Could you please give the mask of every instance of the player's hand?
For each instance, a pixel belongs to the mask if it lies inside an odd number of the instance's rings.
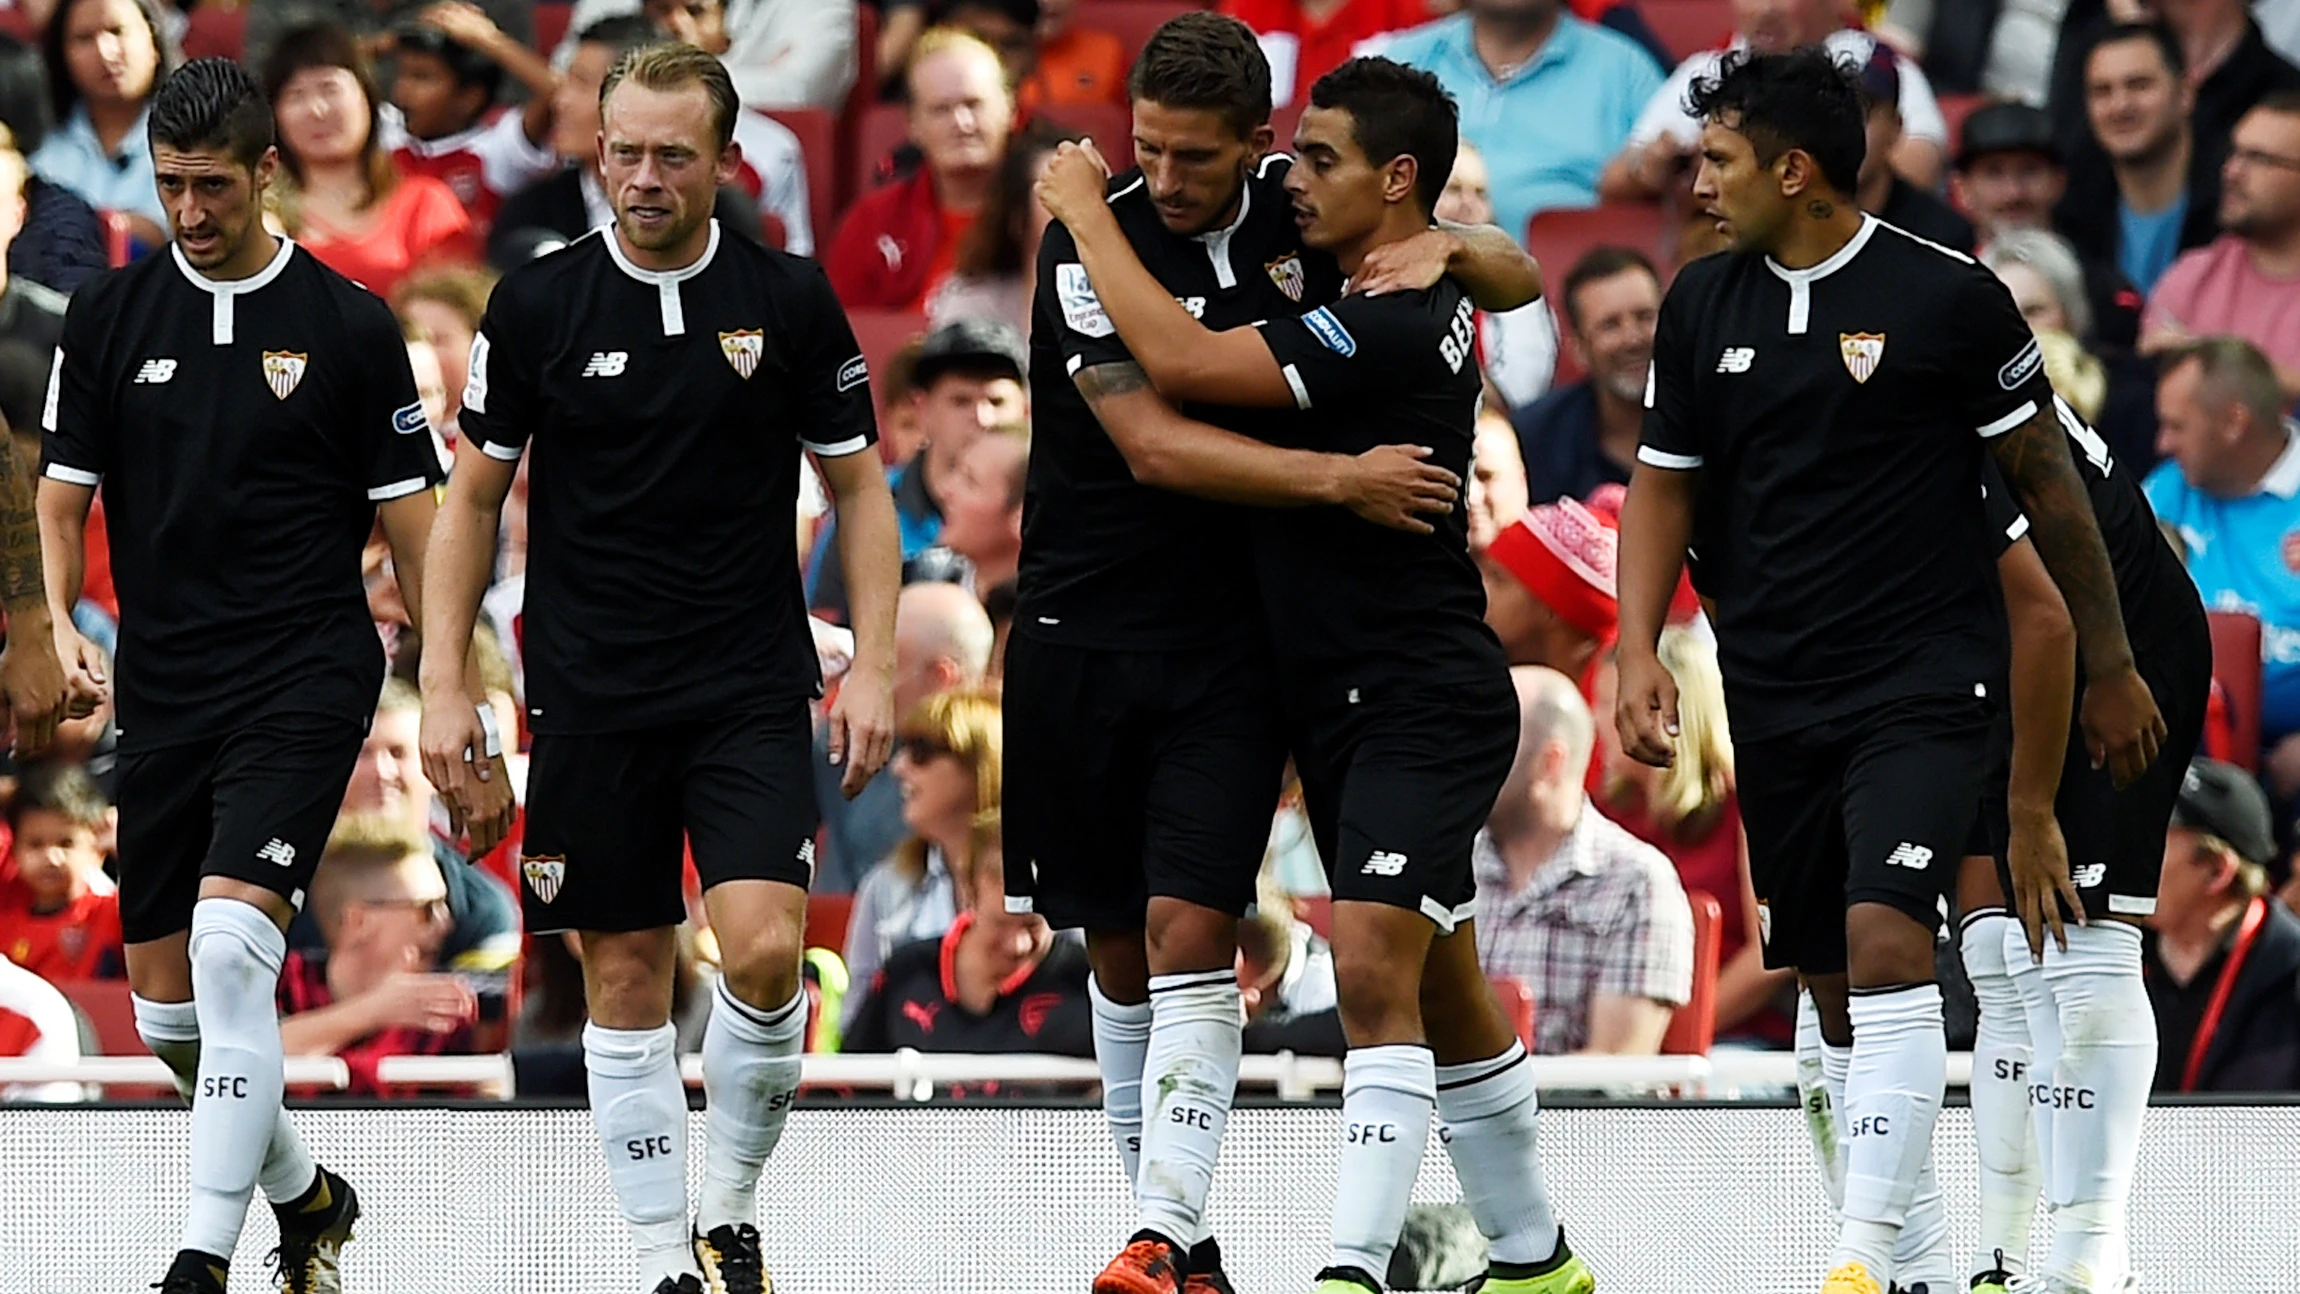
[[[76,626],[67,622],[55,627],[54,645],[59,663],[65,674],[67,692],[65,718],[75,720],[87,718],[99,709],[108,695],[108,677],[103,651],[79,632]]]
[[[2123,672],[2089,681],[2082,699],[2080,715],[2093,767],[2108,769],[2116,786],[2121,788],[2138,779],[2155,759],[2168,730],[2150,690],[2135,668],[2128,667]]]
[[[1378,447],[1345,460],[1342,504],[1359,517],[1384,527],[1419,534],[1431,534],[1435,528],[1425,515],[1443,517],[1451,511],[1459,497],[1462,481],[1448,469],[1425,461],[1433,451],[1421,445],[1390,445]]]
[[[1634,759],[1654,767],[1669,767],[1674,763],[1676,740],[1679,734],[1678,689],[1672,675],[1651,651],[1632,651],[1624,647],[1618,657],[1617,702],[1615,720],[1624,751]]]
[[[2012,811],[2007,855],[2015,913],[2023,928],[2032,960],[2041,964],[2044,949],[2043,934],[2048,926],[2055,942],[2064,952],[2068,947],[2061,906],[2064,899],[2080,925],[2085,921],[2082,901],[2072,878],[2064,837],[2050,805],[2034,809]]]
[[[490,41],[502,35],[498,26],[479,8],[462,0],[441,0],[424,9],[418,16],[418,21],[439,31],[459,43],[483,52]]]
[[[1037,196],[1050,215],[1070,228],[1097,211],[1106,211],[1107,184],[1110,172],[1107,164],[1090,141],[1063,142],[1046,164],[1036,185]]]
[[[409,1028],[444,1034],[477,1018],[477,997],[459,977],[444,973],[401,971],[391,974],[367,993],[368,1005],[378,1028]]]
[[[67,677],[59,659],[56,642],[44,606],[27,612],[19,612],[0,656],[0,693],[4,693],[15,727],[15,752],[22,757],[37,756],[49,747],[68,701]]]
[[[841,793],[851,801],[891,758],[894,734],[892,680],[888,670],[858,669],[849,673],[827,717],[828,756],[833,766],[843,766]]]
[[[515,810],[510,780],[501,755],[487,756],[487,739],[475,705],[460,689],[425,696],[418,744],[425,773],[449,809],[452,830],[467,837],[474,858],[491,850],[508,832]]]
[[[1418,291],[1434,286],[1444,275],[1461,246],[1460,236],[1441,229],[1429,229],[1374,249],[1366,255],[1351,282],[1351,292],[1372,296],[1389,292]]]

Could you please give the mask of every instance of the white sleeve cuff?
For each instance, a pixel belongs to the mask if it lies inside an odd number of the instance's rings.
[[[802,446],[821,457],[841,457],[857,453],[868,447],[871,443],[866,436],[855,436],[843,441],[830,444],[820,444],[802,439]]]
[[[1685,455],[1669,453],[1650,446],[1640,446],[1638,453],[1639,461],[1649,465],[1670,470],[1690,470],[1700,468],[1704,460],[1700,455]]]
[[[2022,402],[2018,408],[1999,418],[1978,428],[1978,434],[1986,440],[2003,434],[2034,417],[2037,412],[2037,404],[2032,400]]]
[[[483,440],[479,442],[481,451],[488,457],[505,462],[517,462],[522,455],[523,445],[505,445]]]
[[[44,469],[43,474],[48,478],[69,484],[90,487],[100,486],[102,479],[102,474],[51,462]]]
[[[2006,531],[2007,540],[2011,542],[2017,542],[2028,534],[2031,527],[2029,518],[2024,514],[2017,517]]]
[[[1300,410],[1312,409],[1312,399],[1297,367],[1291,364],[1282,366],[1282,373]]]
[[[370,501],[385,502],[410,495],[429,487],[431,483],[427,477],[419,476],[369,488],[366,495]]]

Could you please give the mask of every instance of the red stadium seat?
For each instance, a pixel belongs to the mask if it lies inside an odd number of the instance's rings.
[[[1552,386],[1561,386],[1583,376],[1567,339],[1563,313],[1557,294],[1574,264],[1595,247],[1606,245],[1629,247],[1652,258],[1666,287],[1672,269],[1678,224],[1673,208],[1659,203],[1613,203],[1591,208],[1550,210],[1536,215],[1529,223],[1524,244],[1541,266],[1544,279],[1553,292],[1548,299],[1557,323],[1560,342]]]
[[[834,231],[839,209],[837,133],[837,121],[829,112],[819,109],[803,108],[770,111],[767,115],[791,131],[800,144],[809,190],[809,213],[817,245],[827,243]]]
[[[1077,26],[1105,31],[1119,38],[1124,48],[1139,52],[1158,27],[1179,14],[1209,8],[1209,4],[1193,3],[1189,0],[1087,0],[1075,10],[1073,21]]]
[[[128,214],[122,211],[106,209],[97,213],[103,231],[109,265],[113,268],[125,267],[134,257],[134,244]]]
[[[1131,110],[1120,105],[1097,103],[1060,105],[1042,109],[1038,116],[1049,125],[1088,136],[1116,172],[1132,166]]]
[[[1271,117],[1273,132],[1273,148],[1278,152],[1292,153],[1295,131],[1307,105],[1297,102],[1274,108]]]
[[[1950,157],[1955,157],[1962,135],[1964,123],[1972,112],[1990,102],[1989,96],[1981,94],[1939,94],[1937,99],[1946,124],[1947,152]]]
[[[857,76],[839,113],[837,125],[837,170],[836,209],[842,211],[865,185],[867,177],[854,171],[850,161],[863,117],[877,100],[878,70],[876,56],[879,19],[875,6],[857,5]],[[818,231],[818,242],[826,241],[832,231],[827,228]]]
[[[554,52],[566,35],[571,22],[574,6],[569,0],[537,0],[533,14],[534,48],[547,58]]]
[[[1312,932],[1323,938],[1330,939],[1332,931],[1332,901],[1330,897],[1322,895],[1296,898],[1295,903],[1297,919],[1310,927]]]
[[[1705,891],[1687,891],[1693,919],[1693,976],[1690,1000],[1674,1012],[1660,1048],[1662,1055],[1700,1055],[1708,1052],[1715,1032],[1715,1001],[1720,964],[1722,909],[1717,899]]]
[[[2262,672],[2261,667],[2261,624],[2256,618],[2243,612],[2208,612],[2214,660],[2213,676],[2225,691],[2234,738],[2233,761],[2249,771],[2257,771],[2261,737]]]
[[[873,395],[883,419],[885,409],[885,386],[880,378],[893,354],[908,340],[926,330],[924,314],[902,311],[849,310],[848,317],[873,379]]]
[[[108,1056],[139,1056],[150,1054],[136,1028],[129,984],[125,979],[61,981],[54,985],[87,1019],[92,1027],[101,1054]]]
[[[1682,60],[1700,51],[1725,48],[1735,31],[1730,5],[1723,0],[1642,0],[1637,9],[1655,35],[1676,59]]]
[[[807,948],[824,948],[842,955],[854,901],[851,895],[818,894],[809,896],[806,909],[803,944]]]
[[[872,104],[864,109],[854,126],[849,156],[849,174],[853,185],[850,197],[858,197],[880,186],[879,168],[908,138],[907,106],[900,104]]]
[[[1529,1052],[1535,1050],[1534,1021],[1536,1002],[1531,988],[1522,981],[1506,976],[1491,977],[1490,983],[1513,1030]]]
[[[246,19],[246,8],[237,5],[229,6],[203,4],[191,10],[182,43],[182,52],[187,59],[215,56],[238,60],[243,56]]]

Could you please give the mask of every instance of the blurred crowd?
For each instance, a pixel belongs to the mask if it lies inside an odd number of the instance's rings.
[[[1517,665],[1521,747],[1477,852],[1479,952],[1535,1051],[1630,1054],[1787,1045],[1793,985],[1763,964],[1718,666],[1699,604],[1683,589],[1661,648],[1685,695],[1677,764],[1660,771],[1625,758],[1610,723],[1616,513],[1634,461],[1656,319],[1674,267],[1719,245],[1690,198],[1699,133],[1682,95],[1726,48],[1825,45],[1858,70],[1871,105],[1862,207],[1992,268],[2038,332],[2054,385],[2146,492],[2223,626],[2212,730],[2180,804],[2146,954],[2169,1090],[2300,1090],[2300,886],[2291,863],[2300,786],[2300,90],[2300,0],[1220,0],[1255,30],[1272,67],[1281,149],[1313,80],[1356,52],[1379,52],[1433,71],[1460,103],[1464,141],[1439,216],[1502,225],[1544,259],[1548,299],[1478,323],[1487,390],[1467,499],[1493,627]],[[265,0],[17,0],[0,25],[0,411],[25,443],[37,425],[66,301],[88,277],[165,245],[143,117],[155,84],[191,50],[244,58],[273,98],[283,170],[267,220],[397,309],[432,424],[453,441],[469,351],[495,276],[603,224],[597,89],[622,52],[669,39],[724,58],[742,97],[741,168],[716,209],[727,231],[821,259],[870,356],[906,566],[897,626],[897,757],[851,801],[824,751],[808,970],[813,1049],[1092,1052],[1082,948],[1001,903],[999,682],[1019,551],[1031,423],[1028,360],[1042,165],[1060,141],[1093,138],[1123,166],[1131,50],[1177,0]],[[385,1055],[511,1051],[523,1093],[581,1090],[582,969],[573,940],[519,931],[516,842],[468,859],[416,760],[418,642],[379,541],[368,562],[371,611],[395,662],[279,988],[289,1054],[342,1056],[367,1094]],[[0,870],[0,1056],[125,1051],[108,714],[69,724],[54,755],[7,770]],[[1252,1050],[1340,1054],[1322,872],[1296,801],[1276,811],[1262,887],[1237,949]],[[513,492],[480,649],[504,733],[519,733],[525,490]],[[805,490],[795,518],[827,686],[847,665],[844,586],[820,489]],[[680,1038],[698,1045],[717,948],[699,900],[681,942]],[[116,621],[97,508],[81,627],[104,643]]]

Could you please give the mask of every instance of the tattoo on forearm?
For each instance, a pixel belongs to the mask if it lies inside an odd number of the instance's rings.
[[[1080,370],[1074,377],[1074,385],[1091,406],[1105,398],[1151,389],[1151,384],[1141,365],[1130,361],[1103,363]]]
[[[39,528],[31,477],[33,472],[13,443],[3,446],[5,462],[0,465],[0,604],[12,613],[47,606]]]
[[[2001,471],[2019,495],[2032,523],[2032,540],[2059,589],[2076,626],[2087,672],[2095,676],[2130,665],[2131,657],[2113,570],[2084,482],[2076,470],[2057,413],[2050,407],[1997,440],[1992,448]]]

